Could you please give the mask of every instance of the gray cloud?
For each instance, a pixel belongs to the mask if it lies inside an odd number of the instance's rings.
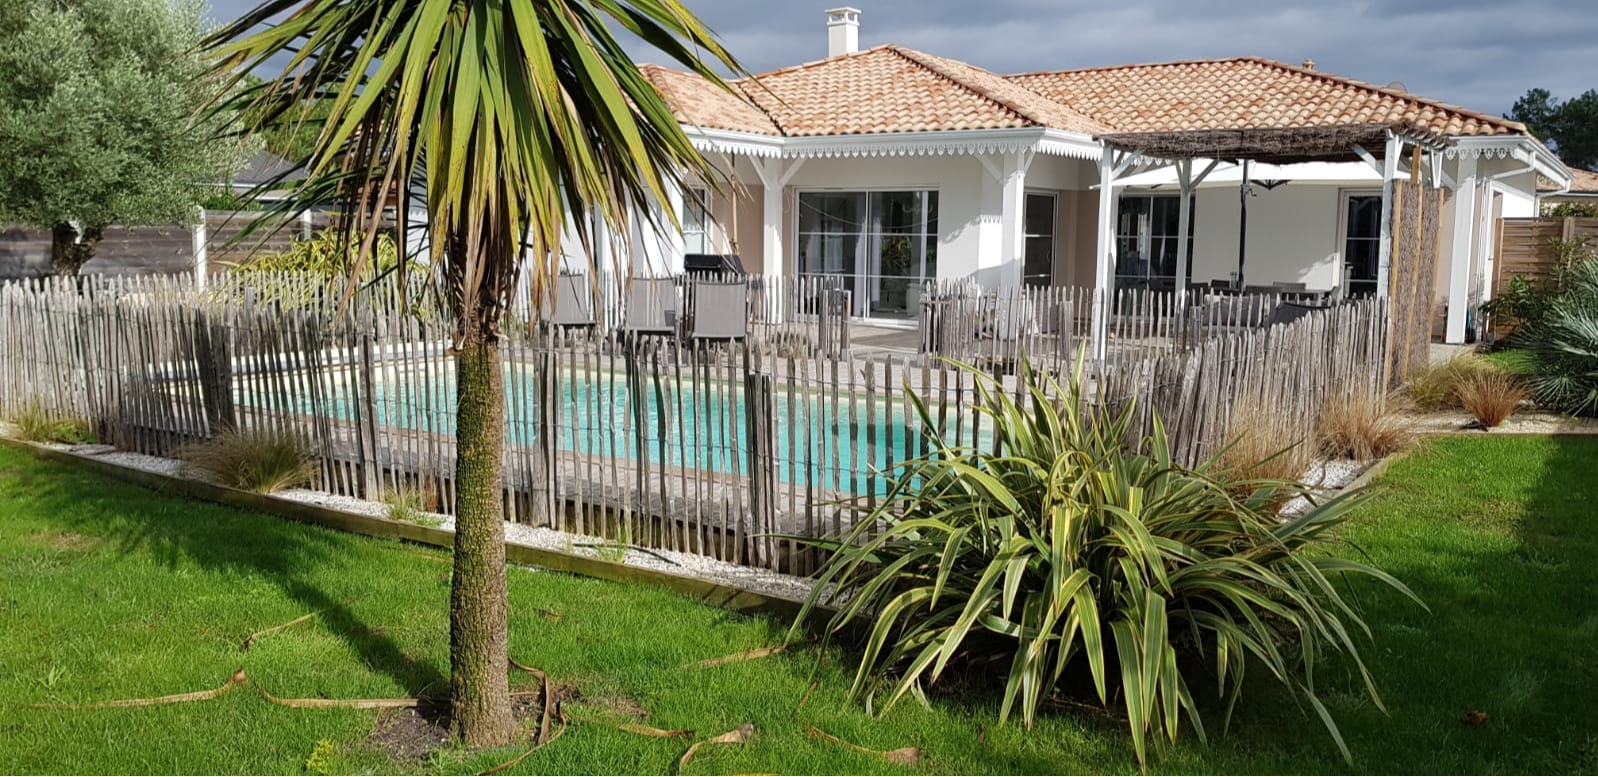
[[[1307,0],[917,0],[851,0],[862,11],[861,46],[895,43],[962,60],[1002,73],[1255,54],[1296,64],[1310,57],[1323,70],[1379,84],[1400,81],[1413,93],[1491,113],[1504,113],[1527,88],[1542,87],[1566,98],[1598,86],[1598,4],[1591,0],[1345,0],[1341,3]],[[749,69],[757,72],[818,59],[826,54],[825,3],[798,3],[787,0],[686,0]],[[217,20],[233,19],[254,3],[249,0],[210,0]],[[631,49],[639,60],[661,61],[661,56],[639,43]]]

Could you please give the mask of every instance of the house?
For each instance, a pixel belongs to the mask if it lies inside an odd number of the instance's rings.
[[[285,196],[288,184],[303,181],[306,176],[304,170],[282,157],[265,150],[254,153],[237,172],[233,174],[227,182],[214,185],[227,190],[233,197],[242,198],[248,197],[264,202],[279,200]],[[272,187],[263,192],[262,187]]]
[[[1570,168],[1571,179],[1568,186],[1561,186],[1553,181],[1545,178],[1538,178],[1538,197],[1541,212],[1545,212],[1563,204],[1583,206],[1598,215],[1598,173],[1580,168]]]
[[[1491,216],[1534,214],[1539,174],[1564,187],[1571,173],[1519,123],[1409,94],[1397,85],[1375,86],[1315,70],[1252,57],[1000,75],[966,63],[893,45],[858,49],[860,11],[841,7],[827,12],[828,58],[733,81],[729,92],[688,73],[646,64],[643,71],[672,105],[693,142],[732,183],[696,185],[672,195],[685,229],[653,238],[634,227],[635,266],[658,272],[680,271],[684,253],[736,253],[752,274],[834,278],[851,290],[855,316],[878,319],[911,318],[924,280],[970,279],[994,288],[1034,285],[1169,289],[1181,295],[1195,284],[1288,285],[1340,295],[1386,293],[1394,183],[1409,180],[1445,189],[1433,296],[1447,317],[1447,340],[1464,341],[1469,309],[1485,297],[1491,272]]]

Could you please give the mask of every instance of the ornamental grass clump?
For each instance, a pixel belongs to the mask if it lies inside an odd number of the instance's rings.
[[[967,366],[979,386],[975,406],[993,431],[994,446],[981,450],[947,445],[937,434],[925,435],[932,450],[889,473],[890,492],[872,507],[859,506],[855,529],[834,540],[811,541],[829,554],[794,632],[818,603],[839,607],[826,632],[838,636],[859,620],[864,636],[851,693],[880,712],[949,678],[1002,668],[1001,723],[1017,714],[1030,727],[1047,701],[1078,688],[1102,705],[1123,708],[1139,763],[1147,764],[1148,750],[1176,740],[1184,720],[1205,739],[1198,696],[1213,688],[1223,702],[1223,726],[1242,692],[1245,668],[1268,674],[1315,711],[1346,758],[1350,756],[1334,721],[1318,697],[1316,667],[1337,653],[1358,671],[1373,702],[1381,703],[1358,650],[1372,636],[1346,587],[1361,577],[1414,595],[1382,570],[1329,553],[1332,534],[1363,496],[1353,492],[1324,501],[1300,515],[1283,519],[1271,507],[1278,491],[1258,488],[1241,498],[1212,467],[1189,468],[1177,463],[1157,416],[1145,437],[1138,432],[1136,408],[1109,409],[1084,401],[1079,370],[1063,385],[1022,362],[1019,401],[987,375]],[[920,396],[910,395],[924,429],[940,428]]]
[[[1403,417],[1390,410],[1385,397],[1364,395],[1350,391],[1335,391],[1328,398],[1322,408],[1318,424],[1318,436],[1322,453],[1331,458],[1364,461],[1379,459],[1404,450],[1411,443],[1412,435]]]
[[[308,442],[294,434],[268,429],[225,430],[207,441],[185,447],[177,452],[188,471],[227,486],[259,493],[268,493],[309,484],[314,474],[312,447]]]
[[[1476,374],[1460,384],[1458,391],[1463,408],[1485,429],[1496,428],[1514,414],[1528,397],[1528,393],[1519,379],[1506,373],[1494,371]]]

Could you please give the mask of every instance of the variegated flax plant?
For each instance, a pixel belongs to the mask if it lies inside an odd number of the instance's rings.
[[[1412,595],[1398,580],[1377,569],[1328,553],[1329,537],[1362,497],[1356,493],[1334,497],[1293,518],[1275,512],[1283,491],[1305,490],[1294,483],[1228,483],[1213,461],[1192,469],[1177,463],[1158,417],[1140,440],[1134,407],[1111,409],[1084,399],[1080,367],[1063,382],[1022,363],[1017,392],[967,364],[979,389],[974,409],[992,423],[992,448],[953,447],[944,441],[923,397],[910,393],[930,450],[891,472],[888,497],[859,510],[859,520],[845,536],[815,543],[830,553],[799,624],[818,603],[838,606],[828,633],[864,635],[853,693],[879,711],[952,675],[1004,666],[1000,722],[1016,715],[1030,728],[1044,704],[1074,688],[1107,707],[1123,706],[1138,761],[1147,766],[1150,750],[1175,741],[1185,718],[1201,741],[1206,733],[1195,696],[1203,686],[1216,688],[1228,721],[1250,667],[1266,672],[1318,713],[1346,758],[1350,756],[1335,723],[1317,695],[1317,670],[1329,654],[1344,654],[1379,707],[1380,699],[1358,652],[1371,635],[1347,588],[1361,577]]]

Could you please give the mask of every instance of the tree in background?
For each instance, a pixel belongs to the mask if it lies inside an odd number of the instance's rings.
[[[267,0],[211,38],[219,73],[262,72],[269,60],[282,68],[259,84],[245,85],[225,104],[250,117],[255,132],[295,126],[318,104],[327,108],[315,149],[299,163],[308,173],[282,208],[291,211],[335,201],[370,255],[391,192],[425,201],[431,274],[453,318],[456,377],[456,526],[450,612],[452,725],[470,745],[508,744],[514,731],[508,684],[508,609],[501,493],[505,415],[500,326],[527,256],[535,305],[558,271],[562,230],[569,210],[585,244],[595,240],[583,215],[597,215],[622,234],[629,211],[648,213],[682,177],[715,175],[686,137],[668,105],[627,55],[614,31],[624,29],[718,85],[723,82],[701,57],[739,71],[735,62],[678,0]],[[409,206],[397,207],[403,234]]]
[[[51,271],[72,276],[91,259],[107,225],[176,224],[193,219],[200,184],[222,181],[242,160],[238,142],[222,138],[221,114],[202,111],[216,90],[197,49],[203,33],[199,2],[174,3],[170,0],[5,0],[0,3],[0,135],[0,221],[35,226],[52,231]]]
[[[1554,98],[1547,89],[1533,88],[1515,102],[1507,117],[1525,124],[1532,134],[1548,143],[1567,165],[1598,171],[1598,90],[1590,90],[1565,102]]]

